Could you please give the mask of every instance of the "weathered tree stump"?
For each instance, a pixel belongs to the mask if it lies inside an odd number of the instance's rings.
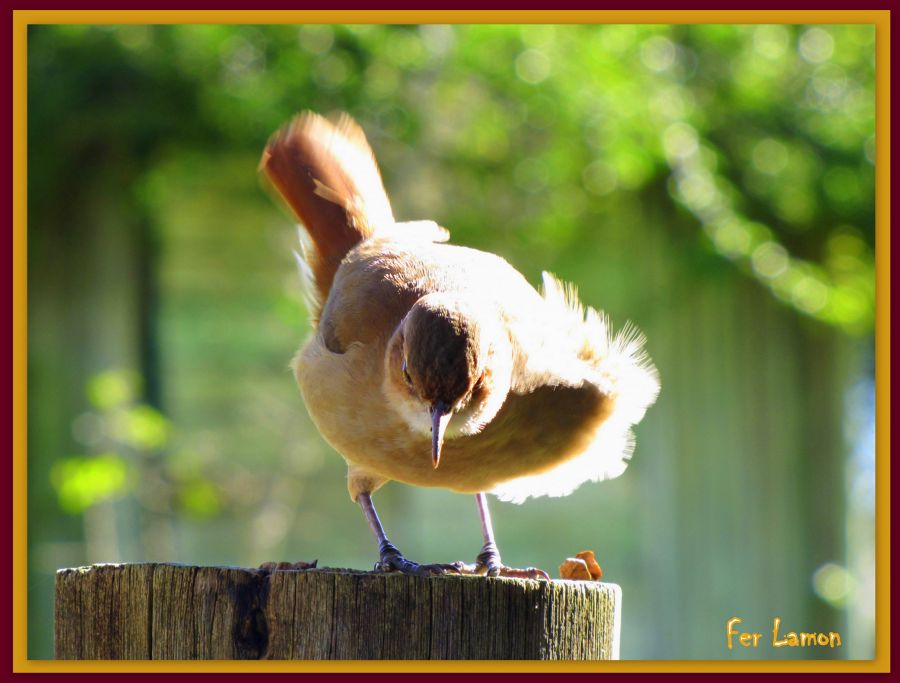
[[[267,572],[251,569],[160,564],[110,564],[59,570],[56,577],[55,651],[57,659],[298,659],[321,660],[374,659],[537,659],[574,660],[618,658],[621,592],[617,585],[582,581],[539,581],[461,576],[425,578],[334,569],[282,570]]]

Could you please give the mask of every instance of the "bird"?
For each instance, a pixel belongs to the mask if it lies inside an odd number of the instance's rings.
[[[346,460],[348,495],[359,506],[378,544],[377,570],[424,576],[457,573],[549,580],[542,569],[508,567],[501,561],[485,494],[518,504],[530,497],[567,495],[584,482],[607,480],[623,474],[634,448],[632,428],[656,399],[660,386],[657,370],[647,354],[643,335],[630,323],[615,334],[606,315],[581,303],[575,287],[544,271],[540,291],[501,256],[449,243],[449,231],[432,220],[396,221],[374,154],[361,127],[345,112],[327,118],[307,110],[296,115],[268,139],[258,168],[300,224],[300,254],[295,251],[309,305],[312,333],[290,363],[309,415],[323,437]],[[387,537],[371,497],[388,481],[474,494],[480,515],[483,544],[473,563],[418,563],[407,559]]]

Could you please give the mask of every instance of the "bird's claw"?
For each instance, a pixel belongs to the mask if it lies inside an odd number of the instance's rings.
[[[381,559],[374,565],[374,570],[380,572],[398,572],[418,576],[437,576],[452,573],[457,574],[461,573],[457,563],[451,564],[420,564],[407,560],[393,545],[388,543],[381,550]]]
[[[550,581],[550,576],[544,571],[538,568],[531,567],[527,568],[516,568],[510,567],[500,564],[493,564],[489,565],[482,563],[469,564],[461,562],[457,562],[452,565],[458,569],[460,574],[493,577],[518,578],[537,580]]]
[[[550,576],[544,571],[535,567],[523,568],[514,568],[505,566],[501,561],[496,545],[492,543],[485,545],[477,557],[475,565],[468,565],[460,562],[455,564],[460,568],[461,573],[494,577],[521,578],[536,580],[551,581]]]
[[[405,574],[419,576],[437,576],[452,573],[456,574],[461,573],[455,564],[420,564],[406,560],[402,556],[398,558],[383,559],[375,564],[374,570],[378,572],[399,572]]]

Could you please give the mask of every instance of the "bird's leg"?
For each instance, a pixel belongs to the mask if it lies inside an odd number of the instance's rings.
[[[475,573],[484,574],[492,577],[496,576],[550,580],[549,575],[542,570],[533,567],[522,569],[510,568],[502,564],[500,556],[494,537],[491,518],[487,503],[485,493],[477,493],[476,497],[482,526],[484,544],[481,551],[476,559]]]
[[[476,558],[476,565],[479,570],[483,570],[488,576],[498,576],[502,565],[498,549],[495,542],[492,526],[492,522],[485,494],[483,492],[476,494],[476,500],[478,507],[482,528],[484,544],[480,553]]]
[[[373,504],[369,493],[359,493],[357,500],[370,527],[379,545],[380,560],[375,566],[375,570],[384,572],[397,571],[402,573],[423,576],[438,575],[446,573],[460,573],[458,566],[447,564],[420,564],[408,561],[388,539]]]

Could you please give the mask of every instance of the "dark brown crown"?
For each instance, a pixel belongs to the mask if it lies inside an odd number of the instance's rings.
[[[419,300],[409,312],[405,326],[404,352],[409,376],[422,399],[431,404],[440,401],[452,406],[467,394],[479,375],[479,328],[476,320],[454,301],[428,297]]]

